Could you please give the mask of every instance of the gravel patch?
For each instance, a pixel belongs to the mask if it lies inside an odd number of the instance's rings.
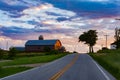
[[[16,67],[38,67],[43,65],[47,63],[38,63],[36,64],[30,64],[18,65],[7,66],[3,66],[3,68]]]
[[[6,62],[11,61],[13,60],[0,60],[0,62]]]

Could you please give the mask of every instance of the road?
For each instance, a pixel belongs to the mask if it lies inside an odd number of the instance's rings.
[[[116,80],[115,78],[104,69],[98,64],[87,54],[70,54],[64,57],[49,63],[39,67],[23,72],[10,76],[0,79],[1,80]]]

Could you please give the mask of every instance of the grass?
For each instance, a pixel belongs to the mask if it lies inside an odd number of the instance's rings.
[[[16,73],[30,69],[32,68],[30,67],[10,67],[8,68],[2,68],[0,71],[0,78],[11,75]]]
[[[107,70],[114,76],[115,76],[117,80],[120,80],[120,50],[105,50],[101,51],[97,51],[99,52],[95,54],[90,54],[97,62]]]
[[[44,63],[49,62],[62,57],[68,54],[62,53],[61,54],[57,54],[47,55],[43,55],[39,56],[41,55],[37,56],[36,55],[34,56],[30,56],[20,57],[16,57],[14,60],[6,62],[0,62],[0,78],[10,75],[23,71],[32,68],[30,67],[12,67],[2,68],[6,66],[18,65],[31,64],[40,63]]]
[[[29,64],[40,63],[44,63],[52,61],[61,57],[65,56],[67,54],[60,54],[54,55],[56,54],[52,55],[49,55],[39,56],[27,57],[23,57],[17,58],[11,61],[7,62],[0,62],[0,66],[5,66],[18,65]]]
[[[39,56],[42,56],[47,54],[45,53],[40,53],[42,52],[35,53],[33,52],[29,53],[23,52],[19,52],[21,53],[17,53],[15,57],[15,58],[24,57]],[[2,59],[8,59],[8,52],[3,52],[3,56]]]
[[[45,53],[40,53],[42,52],[35,53],[33,52],[29,53],[31,52],[27,53],[24,52],[16,54],[16,57],[26,57],[37,56],[41,56],[47,54]]]

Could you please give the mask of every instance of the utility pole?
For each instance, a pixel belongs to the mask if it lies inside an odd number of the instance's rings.
[[[6,43],[6,50],[8,50],[8,40]]]
[[[105,41],[106,47],[107,49],[107,37],[110,35],[104,35],[106,38],[106,43]]]
[[[101,50],[103,47],[103,43],[101,46]]]

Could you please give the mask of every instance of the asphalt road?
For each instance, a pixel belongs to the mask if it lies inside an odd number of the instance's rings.
[[[114,77],[105,70],[90,57],[89,55],[85,54],[71,54],[69,55],[68,55],[55,61],[49,63],[39,67],[20,73],[10,76],[0,79],[1,80],[117,80]]]

